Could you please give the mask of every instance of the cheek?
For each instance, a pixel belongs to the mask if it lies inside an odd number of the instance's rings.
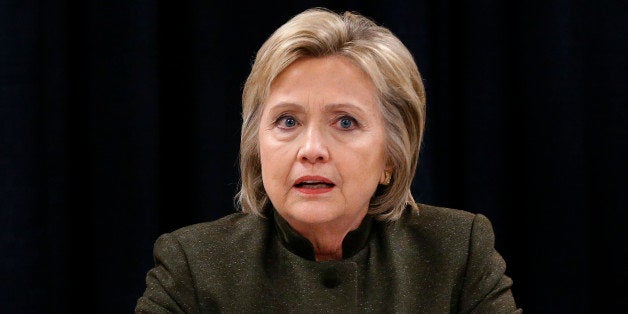
[[[337,163],[341,174],[343,174],[343,180],[355,187],[363,188],[365,184],[372,185],[377,185],[381,175],[385,167],[385,159],[383,149],[374,149],[374,147],[378,147],[378,143],[371,142],[366,145],[353,146],[343,149],[342,153],[337,155],[342,160]]]
[[[272,157],[274,156],[270,153],[271,149],[268,148],[269,142],[263,137],[261,131],[258,138],[260,162],[262,173],[262,180],[265,187],[267,191],[269,188],[268,184],[270,179],[268,175],[273,172],[272,170],[273,166]]]
[[[267,138],[260,138],[260,159],[262,171],[262,177],[263,183],[266,189],[269,190],[279,187],[284,183],[290,170],[290,154],[286,150],[286,146]]]
[[[384,141],[381,137],[381,135],[375,135],[371,137],[366,136],[351,144],[351,151],[354,152],[355,160],[361,162],[363,166],[368,165],[372,167],[379,167],[385,165],[386,157]],[[361,165],[355,165],[359,167]],[[370,168],[374,170],[376,169]]]

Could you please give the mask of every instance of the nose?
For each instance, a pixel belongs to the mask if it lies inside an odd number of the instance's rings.
[[[312,163],[321,162],[325,162],[329,160],[329,152],[325,137],[325,135],[320,128],[312,126],[307,128],[302,138],[297,157],[299,161]]]

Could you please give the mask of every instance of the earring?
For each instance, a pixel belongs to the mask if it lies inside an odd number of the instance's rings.
[[[389,185],[391,181],[392,176],[391,172],[387,171],[385,171],[385,175],[384,182],[381,184],[385,185]]]

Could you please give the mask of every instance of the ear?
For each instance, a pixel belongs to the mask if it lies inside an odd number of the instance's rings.
[[[386,185],[390,184],[390,181],[392,177],[392,166],[386,166],[386,167],[382,172],[380,176],[379,183],[379,184]]]

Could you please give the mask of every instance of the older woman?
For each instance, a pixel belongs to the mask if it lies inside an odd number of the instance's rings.
[[[193,225],[159,237],[155,245],[155,266],[147,275],[147,289],[137,303],[136,312],[402,312],[517,312],[510,288],[512,282],[505,274],[505,262],[495,250],[492,227],[486,217],[456,210],[416,204],[409,189],[416,169],[425,118],[425,95],[419,72],[409,51],[390,31],[357,14],[347,13],[340,15],[324,9],[312,9],[299,14],[275,31],[260,49],[244,88],[241,157],[242,188],[237,198],[243,211],[212,222]]]

